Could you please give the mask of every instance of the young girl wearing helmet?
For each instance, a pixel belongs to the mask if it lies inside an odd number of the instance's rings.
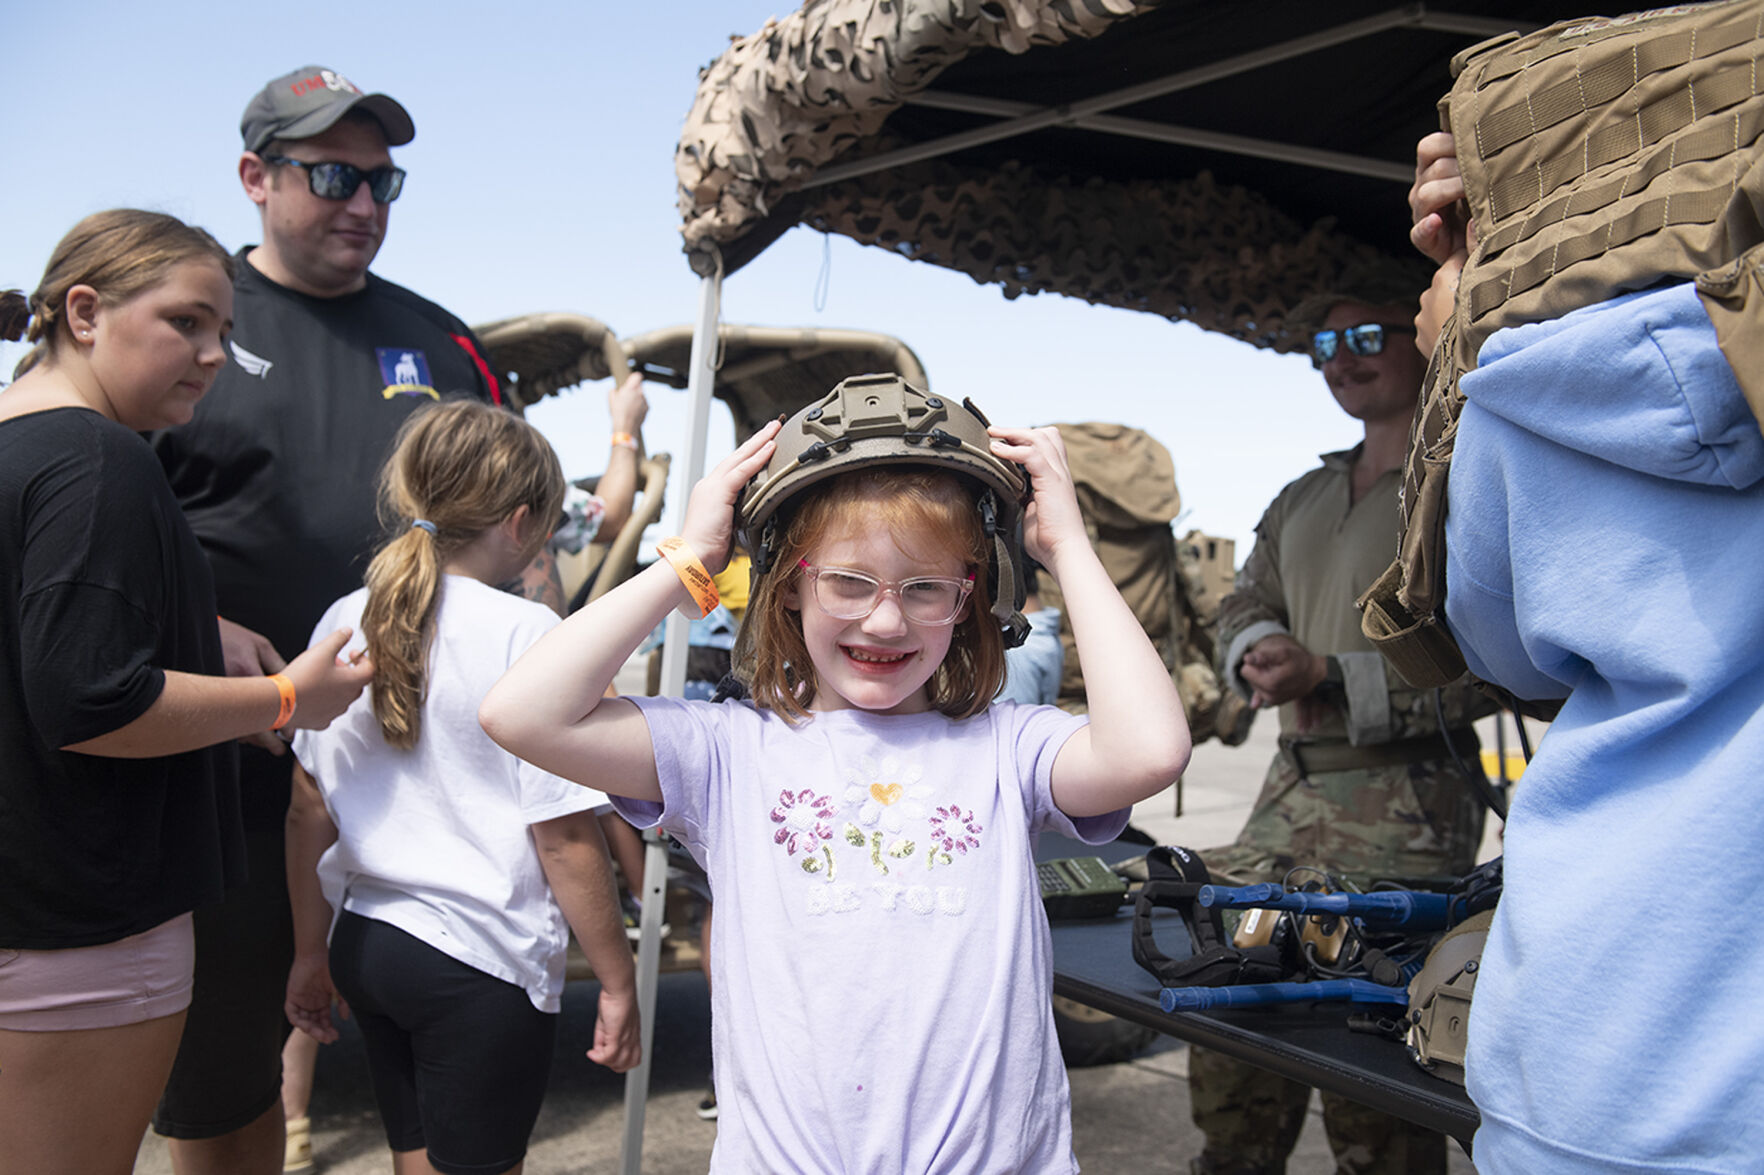
[[[1049,932],[1039,901],[1031,840],[1044,827],[1097,844],[1118,834],[1131,805],[1173,782],[1187,762],[1191,739],[1171,677],[1089,546],[1057,431],[988,427],[977,411],[929,396],[889,375],[851,379],[782,426],[771,422],[721,462],[691,493],[681,537],[662,544],[667,557],[546,635],[492,689],[479,715],[494,740],[543,768],[608,791],[626,818],[674,833],[706,868],[718,902],[713,945],[713,1047],[720,1114],[714,1172],[1073,1172],[1068,1089],[1052,1025]],[[755,587],[735,658],[753,700],[724,705],[667,698],[601,699],[616,670],[654,625],[678,605],[697,615],[715,603],[706,572],[723,566],[737,526],[755,560]],[[1002,626],[1020,632],[1017,526],[1025,549],[1056,577],[1070,609],[1089,692],[1089,721],[1050,707],[993,703],[1004,669]]]

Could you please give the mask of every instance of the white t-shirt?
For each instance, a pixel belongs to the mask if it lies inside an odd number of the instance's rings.
[[[367,690],[325,731],[298,731],[293,753],[318,782],[340,837],[318,863],[320,882],[331,906],[393,925],[462,963],[523,988],[539,1011],[558,1011],[569,929],[544,876],[529,825],[606,805],[605,795],[540,770],[495,746],[479,725],[476,711],[484,695],[512,663],[559,620],[549,609],[463,576],[443,577],[419,739],[411,751],[394,749],[382,739]],[[368,596],[365,588],[333,603],[315,628],[314,640],[346,625],[356,631],[351,649],[364,647],[360,618]]]
[[[1073,1173],[1068,1085],[1051,1019],[1051,941],[1034,869],[1031,838],[1044,827],[1097,844],[1119,834],[1128,812],[1072,821],[1053,804],[1049,781],[1058,750],[1085,721],[1051,707],[999,703],[963,722],[936,713],[890,716],[849,709],[819,713],[795,726],[748,704],[637,697],[654,744],[663,805],[616,798],[613,805],[635,823],[667,828],[705,866],[716,900],[712,1026],[719,1114],[711,1171],[774,1175],[1008,1175]]]

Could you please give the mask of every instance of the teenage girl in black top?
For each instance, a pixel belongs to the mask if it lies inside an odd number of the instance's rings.
[[[232,259],[207,233],[161,214],[119,209],[87,217],[61,241],[36,292],[0,294],[0,338],[34,342],[0,401],[0,773],[0,1114],[0,1152],[9,1168],[36,1173],[128,1173],[177,1048],[190,993],[194,948],[189,911],[242,879],[242,852],[233,739],[291,727],[321,728],[345,709],[370,677],[371,666],[336,660],[348,634],[340,631],[271,677],[225,678],[209,569],[141,432],[183,423],[225,362],[232,310]]]

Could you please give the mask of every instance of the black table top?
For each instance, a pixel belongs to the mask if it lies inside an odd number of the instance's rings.
[[[1131,914],[1125,911],[1110,919],[1053,922],[1054,990],[1059,995],[1409,1120],[1454,1137],[1467,1148],[1480,1120],[1463,1088],[1422,1071],[1399,1043],[1370,1034],[1351,1032],[1345,1024],[1353,1006],[1344,1002],[1319,1002],[1167,1014],[1159,1007],[1157,979],[1134,963],[1131,952]],[[1175,959],[1187,954],[1187,935],[1176,915],[1157,911],[1159,947]]]

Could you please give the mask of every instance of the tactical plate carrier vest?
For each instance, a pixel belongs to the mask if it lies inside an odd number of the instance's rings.
[[[1462,273],[1454,308],[1432,354],[1412,435],[1402,494],[1403,527],[1396,561],[1360,599],[1363,631],[1412,686],[1442,685],[1465,672],[1463,655],[1444,625],[1444,526],[1448,472],[1463,399],[1458,382],[1496,329],[1551,319],[1635,289],[1694,279],[1726,357],[1755,416],[1764,421],[1764,107],[1759,56],[1764,26],[1764,0],[1733,0],[1560,23],[1522,37],[1511,33],[1471,48],[1453,59],[1454,87],[1441,104],[1442,126],[1453,133],[1477,245]]]

